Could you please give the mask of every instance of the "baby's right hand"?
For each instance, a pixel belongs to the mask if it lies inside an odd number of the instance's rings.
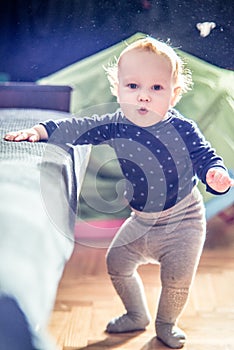
[[[45,128],[41,125],[37,125],[29,129],[20,130],[7,133],[4,138],[7,141],[24,141],[26,140],[31,142],[35,142],[39,141],[43,139],[47,139],[48,137],[48,135]]]
[[[30,129],[26,129],[7,133],[4,138],[7,141],[22,141],[27,140],[31,142],[36,142],[40,140],[40,135],[36,129],[32,128]]]

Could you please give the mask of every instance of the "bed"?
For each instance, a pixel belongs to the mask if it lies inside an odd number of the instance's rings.
[[[69,112],[60,110],[18,107],[12,108],[0,108],[0,218],[0,255],[1,259],[0,270],[0,348],[6,350],[22,350],[41,349],[46,350],[57,349],[54,343],[47,333],[47,327],[56,296],[57,288],[65,266],[73,251],[74,245],[74,226],[76,219],[76,213],[79,202],[79,196],[90,152],[90,146],[70,147],[66,150],[44,142],[33,143],[27,142],[6,142],[3,137],[7,131],[28,128],[40,121],[52,118],[56,119],[70,116]]]

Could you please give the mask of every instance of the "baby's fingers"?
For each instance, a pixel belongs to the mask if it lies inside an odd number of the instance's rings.
[[[16,142],[18,141],[29,140],[31,136],[35,136],[29,133],[25,130],[24,130],[22,131],[11,132],[5,135],[4,139],[8,141],[16,141]]]
[[[230,187],[234,186],[234,180],[227,176],[228,177],[222,177],[219,179],[219,183],[222,185],[224,185],[228,187]]]
[[[27,140],[29,138],[29,134],[26,132],[22,131],[20,134],[15,137],[14,141],[20,141]]]
[[[225,176],[220,178],[220,183],[225,184],[230,187],[234,186],[234,179],[233,179],[228,176]]]
[[[4,138],[5,140],[9,141],[13,141],[20,137],[21,133],[21,131],[17,131],[15,132],[11,132],[6,134]]]

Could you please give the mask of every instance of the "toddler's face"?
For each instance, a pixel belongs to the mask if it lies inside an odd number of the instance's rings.
[[[179,92],[179,88],[175,86],[170,62],[164,56],[151,52],[134,49],[123,54],[119,63],[117,97],[121,107],[126,117],[135,124],[144,127],[152,125],[162,120],[166,115],[169,108],[174,106],[174,102],[175,98]]]

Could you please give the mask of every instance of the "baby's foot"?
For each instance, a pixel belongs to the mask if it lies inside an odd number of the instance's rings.
[[[150,321],[149,317],[137,314],[137,315],[133,313],[132,314],[128,313],[113,319],[107,324],[106,331],[109,333],[118,333],[135,331],[140,330],[144,330],[147,325],[148,325]]]
[[[186,334],[179,328],[173,325],[173,324],[164,323],[162,324],[157,324],[156,327],[157,338],[163,342],[166,345],[174,349],[179,349],[183,347],[185,343],[186,339]]]

